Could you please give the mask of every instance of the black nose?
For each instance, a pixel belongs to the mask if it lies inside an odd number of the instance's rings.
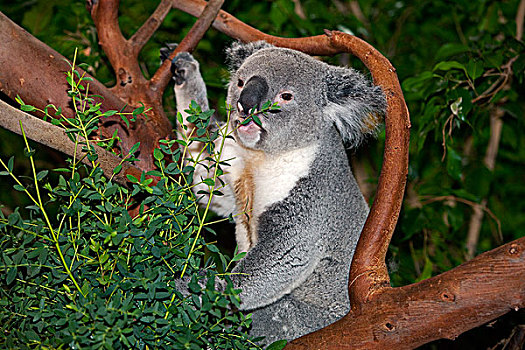
[[[258,110],[260,107],[268,92],[269,88],[267,83],[265,79],[259,76],[254,76],[248,80],[244,87],[237,104],[238,111],[247,115],[254,107]]]

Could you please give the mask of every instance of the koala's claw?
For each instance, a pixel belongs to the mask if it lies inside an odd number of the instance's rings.
[[[193,57],[192,55],[187,52],[180,52],[172,61],[171,68],[170,68],[173,75],[173,79],[175,80],[176,85],[181,85],[185,82],[187,77],[187,73],[192,71],[196,69],[197,65],[197,61]]]
[[[178,45],[177,43],[165,43],[165,47],[162,47],[160,50],[160,56],[161,62],[163,62],[167,59],[168,59],[170,54],[175,50]]]

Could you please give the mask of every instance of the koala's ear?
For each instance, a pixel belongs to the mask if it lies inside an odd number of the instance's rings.
[[[274,46],[264,41],[260,41],[252,42],[245,44],[237,41],[233,43],[230,47],[226,49],[226,59],[228,66],[231,71],[236,71],[242,64],[247,58],[257,51],[266,48],[274,47]]]
[[[374,135],[383,119],[386,109],[386,100],[381,88],[374,85],[360,73],[353,69],[330,66],[326,77],[327,97],[328,101],[324,111],[324,115],[335,124],[347,146],[351,148],[358,146],[361,141],[368,135]]]

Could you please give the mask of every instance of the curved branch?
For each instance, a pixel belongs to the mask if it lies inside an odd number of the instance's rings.
[[[385,118],[386,134],[383,162],[376,196],[360,237],[353,259],[351,270],[349,291],[352,308],[356,309],[363,303],[377,290],[390,285],[390,281],[385,262],[387,250],[396,225],[402,203],[408,170],[409,134],[410,124],[409,115],[395,69],[386,58],[370,45],[357,37],[338,32],[328,32],[333,47],[350,53],[359,58],[369,69],[376,85],[381,86],[387,98],[387,113]]]
[[[432,278],[407,286],[396,288],[388,288],[372,296],[368,303],[363,305],[360,313],[351,312],[341,320],[325,328],[302,337],[288,344],[286,349],[403,349],[412,349],[434,340],[445,338],[453,339],[463,332],[488,322],[512,310],[517,310],[525,306],[525,237],[480,255],[473,259],[453,269]]]
[[[188,33],[173,52],[170,54],[169,59],[165,60],[150,81],[150,86],[156,91],[160,91],[159,98],[161,98],[163,92],[168,84],[171,77],[170,67],[171,65],[171,60],[180,52],[192,52],[209,28],[219,12],[225,0],[211,0],[203,6],[202,12]],[[173,2],[178,5],[178,0]]]
[[[286,38],[278,37],[266,34],[248,25],[226,12],[221,10],[213,23],[214,28],[233,38],[244,42],[248,42],[260,40],[264,40],[274,45],[298,50],[313,55],[332,55],[341,52],[329,46],[329,39],[324,35],[302,38]],[[173,7],[197,17],[200,14],[207,3],[202,0],[173,0]]]

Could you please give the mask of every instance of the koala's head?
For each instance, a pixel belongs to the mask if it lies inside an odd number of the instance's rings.
[[[235,129],[235,137],[244,147],[275,153],[307,146],[321,138],[327,130],[333,130],[334,124],[349,147],[354,147],[368,134],[374,133],[384,111],[386,104],[381,88],[372,85],[363,75],[352,69],[331,66],[295,50],[275,47],[261,41],[248,44],[235,43],[227,52],[232,74],[228,90],[227,102],[232,108],[231,123]],[[253,121],[245,125],[239,125],[255,109],[259,110],[266,101],[279,104],[280,109],[257,115],[261,121],[261,126],[256,125]]]

